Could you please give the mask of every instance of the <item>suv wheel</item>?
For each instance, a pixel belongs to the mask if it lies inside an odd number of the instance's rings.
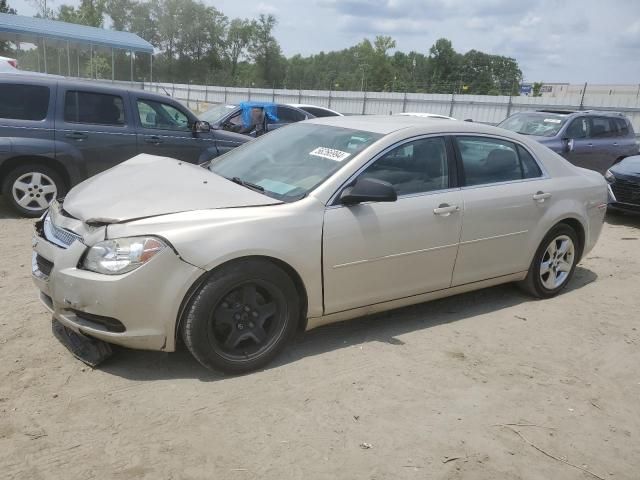
[[[14,169],[6,176],[2,186],[2,193],[12,207],[21,214],[28,217],[37,217],[43,214],[53,200],[64,195],[66,191],[66,187],[60,175],[52,168],[36,164],[24,165]]]

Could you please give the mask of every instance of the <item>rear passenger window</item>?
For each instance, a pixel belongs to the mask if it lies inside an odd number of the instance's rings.
[[[67,91],[65,96],[64,117],[65,122],[76,123],[122,126],[125,124],[124,106],[123,99],[119,96],[105,94],[76,91]]]
[[[406,143],[392,150],[374,162],[362,173],[362,177],[386,181],[394,187],[398,195],[403,195],[448,189],[449,181],[447,157],[445,142],[443,138],[427,138]]]
[[[279,106],[277,110],[278,123],[292,123],[302,121],[306,119],[306,116],[302,113],[298,111],[291,108]]]
[[[40,121],[45,119],[48,111],[49,97],[49,88],[45,86],[14,84],[0,84],[0,118],[22,120]]]
[[[457,137],[456,141],[462,161],[466,186],[472,186],[541,177],[542,173],[537,163],[528,151],[522,147],[511,142],[491,138],[479,137]]]
[[[629,135],[629,128],[628,124],[626,120],[622,118],[616,118],[615,122],[618,128],[618,136],[625,136]]]
[[[591,138],[605,138],[615,136],[616,127],[613,124],[613,120],[605,117],[591,117]]]

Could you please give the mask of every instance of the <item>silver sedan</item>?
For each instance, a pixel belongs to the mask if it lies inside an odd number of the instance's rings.
[[[33,275],[41,300],[60,324],[86,336],[134,348],[173,351],[180,336],[197,361],[210,368],[237,373],[263,367],[281,351],[296,331],[512,281],[536,297],[554,297],[568,284],[581,257],[591,250],[600,235],[607,202],[607,184],[601,174],[575,167],[545,147],[520,135],[481,124],[407,116],[363,117],[346,116],[309,120],[280,129],[223,155],[204,168],[162,157],[140,155],[76,186],[35,225]]]

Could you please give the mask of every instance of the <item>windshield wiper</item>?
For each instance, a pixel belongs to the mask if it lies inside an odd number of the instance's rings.
[[[236,176],[237,177],[228,178],[228,180],[230,180],[234,182],[247,188],[249,188],[260,192],[264,192],[265,190],[263,186],[250,182],[246,181]]]

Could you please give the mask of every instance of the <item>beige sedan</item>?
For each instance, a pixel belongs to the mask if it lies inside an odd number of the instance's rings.
[[[280,129],[223,155],[204,168],[167,158],[141,155],[79,184],[35,225],[33,277],[42,301],[59,323],[86,336],[133,348],[174,351],[178,336],[202,365],[229,372],[244,372],[264,366],[282,350],[295,331],[508,282],[517,282],[535,297],[553,297],[567,285],[580,258],[592,249],[601,231],[607,200],[606,182],[600,174],[575,167],[539,143],[507,131],[474,123],[405,116],[316,118]]]

